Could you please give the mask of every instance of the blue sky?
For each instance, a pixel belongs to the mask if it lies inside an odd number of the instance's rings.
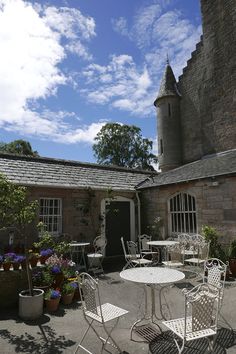
[[[201,26],[200,5],[198,0],[50,0],[44,1],[0,0],[0,45],[1,49],[0,64],[0,141],[8,142],[17,139],[29,140],[34,150],[44,156],[83,161],[95,162],[92,149],[93,140],[97,133],[106,122],[116,122],[135,125],[141,128],[143,136],[153,140],[156,154],[156,113],[153,104],[157,94],[168,53],[174,73],[178,77],[199,40],[202,31]]]

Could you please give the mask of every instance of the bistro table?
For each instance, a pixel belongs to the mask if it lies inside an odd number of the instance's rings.
[[[85,247],[91,244],[88,242],[72,242],[68,245],[70,245],[71,251],[71,258],[73,261],[73,256],[76,255],[77,266],[81,269],[85,269],[86,272],[87,270],[87,266],[85,256]],[[80,254],[80,258],[79,256]]]
[[[157,240],[153,241],[148,241],[147,243],[148,245],[156,247],[160,249],[160,264],[163,258],[162,249],[163,247],[165,250],[165,260],[167,260],[167,247],[169,246],[173,246],[179,243],[178,241],[166,240]]]
[[[120,277],[125,280],[139,284],[145,285],[145,309],[143,317],[135,321],[131,328],[130,336],[131,340],[134,340],[132,335],[134,331],[140,336],[146,340],[143,341],[150,341],[154,337],[153,328],[150,324],[155,324],[158,328],[160,332],[161,330],[159,324],[154,320],[160,321],[163,319],[167,320],[167,315],[163,312],[168,309],[168,313],[170,312],[169,307],[163,294],[163,290],[168,286],[172,284],[180,281],[184,279],[185,275],[183,272],[173,269],[162,267],[140,267],[138,268],[133,268],[124,270],[120,273]],[[157,315],[155,296],[155,291],[157,292],[157,296],[159,304],[159,312]],[[150,303],[150,310],[148,314],[148,303]],[[150,294],[148,297],[148,291],[150,288]]]

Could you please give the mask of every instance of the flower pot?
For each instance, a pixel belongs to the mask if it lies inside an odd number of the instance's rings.
[[[40,261],[41,265],[44,265],[46,261],[48,258],[48,256],[40,256]]]
[[[50,312],[55,312],[58,308],[60,300],[60,297],[59,297],[55,299],[49,299],[45,300],[46,309]]]
[[[7,263],[3,263],[3,267],[4,271],[9,271],[11,266],[11,262],[5,262]]]
[[[15,270],[19,270],[20,264],[21,263],[14,263],[12,264],[13,266],[14,271]]]
[[[236,258],[230,258],[229,260],[229,264],[230,270],[232,274],[233,277],[236,277]]]
[[[64,305],[68,305],[71,304],[74,296],[74,292],[73,292],[69,294],[66,294],[62,295],[62,301]]]
[[[32,268],[37,266],[38,260],[38,258],[31,258],[29,261],[30,264]]]
[[[24,271],[26,268],[26,261],[25,260],[21,262],[21,267]]]
[[[21,291],[19,294],[19,315],[22,319],[29,320],[34,320],[40,317],[43,313],[43,309],[44,291],[40,289],[33,289],[33,296],[30,296],[28,290]]]

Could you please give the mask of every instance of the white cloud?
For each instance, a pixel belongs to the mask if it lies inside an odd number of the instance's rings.
[[[122,35],[126,36],[135,43],[143,54],[144,61],[142,67],[138,67],[132,57],[127,55],[113,56],[110,62],[107,66],[100,66],[96,64],[89,65],[83,73],[86,78],[87,87],[82,92],[86,93],[87,100],[100,104],[108,104],[112,107],[120,109],[143,117],[153,113],[153,102],[157,94],[166,61],[167,53],[169,56],[172,67],[177,78],[182,72],[182,70],[200,38],[201,32],[201,26],[196,26],[183,16],[182,12],[173,8],[169,11],[169,4],[174,5],[174,0],[152,0],[151,4],[140,7],[137,11],[130,26],[125,18],[112,19],[113,29]]]
[[[132,57],[127,55],[122,55],[120,56],[112,56],[111,60],[107,66],[101,66],[93,64],[89,65],[84,72],[84,76],[87,81],[88,87],[81,91],[90,102],[101,104],[105,104],[110,103],[112,107],[138,114],[145,112],[145,114],[149,113],[152,108],[152,103],[153,97],[149,95],[149,89],[152,85],[152,81],[146,68],[139,71],[135,64]]]
[[[38,100],[47,98],[57,94],[58,86],[70,83],[70,75],[65,76],[59,66],[67,56],[67,51],[73,52],[86,59],[92,59],[84,44],[95,35],[95,24],[92,18],[83,16],[78,9],[43,7],[38,4],[34,6],[28,2],[20,0],[0,0],[0,44],[1,48],[0,63],[0,127],[8,131],[13,131],[26,135],[33,135],[63,142],[76,142],[80,140],[90,142],[94,132],[102,123],[75,129],[71,123],[71,119],[78,119],[73,112],[50,112],[50,110],[39,110]]]

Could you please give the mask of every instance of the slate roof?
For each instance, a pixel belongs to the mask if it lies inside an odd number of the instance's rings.
[[[177,86],[175,77],[171,67],[169,64],[167,64],[161,83],[158,95],[154,103],[155,107],[156,106],[158,99],[168,96],[178,96],[180,95],[177,89]]]
[[[141,183],[138,188],[140,189],[173,184],[195,180],[214,177],[225,175],[229,175],[236,174],[236,149],[228,151],[219,153],[213,155],[205,156],[200,160],[190,163],[169,171],[163,172],[152,178]]]
[[[96,164],[76,162],[76,161],[61,160],[49,158],[22,156],[0,153],[0,172],[6,175],[9,180],[17,184],[28,186],[55,187],[64,188],[91,188],[101,190],[112,188],[113,190],[130,191],[135,191],[135,186],[152,174],[157,172],[138,170],[129,169],[113,166],[105,166]]]

